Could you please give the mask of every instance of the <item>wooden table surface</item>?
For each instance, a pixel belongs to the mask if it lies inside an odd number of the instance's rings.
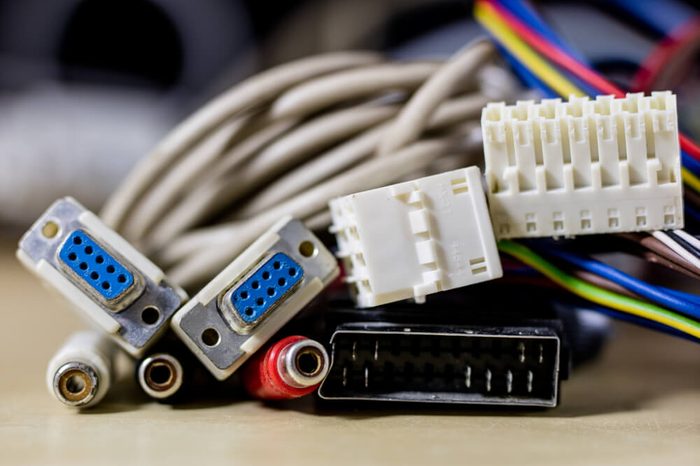
[[[429,410],[412,411],[405,409],[316,413],[312,402],[290,404],[285,407],[266,406],[257,402],[222,399],[205,404],[174,406],[161,405],[146,401],[129,381],[122,384],[96,409],[81,413],[63,407],[47,394],[43,375],[49,357],[68,334],[82,324],[60,301],[42,288],[14,259],[14,241],[0,240],[0,282],[2,301],[0,366],[0,465],[185,464],[204,466],[216,464],[354,464],[493,464],[700,465],[700,347],[685,341],[622,325],[601,360],[580,370],[562,386],[562,406],[550,411]]]

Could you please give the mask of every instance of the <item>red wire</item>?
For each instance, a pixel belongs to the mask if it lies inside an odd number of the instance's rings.
[[[651,88],[655,80],[664,72],[671,61],[686,48],[698,43],[700,40],[700,18],[696,17],[684,23],[660,42],[644,60],[633,80],[633,89],[643,90],[647,90]]]
[[[478,0],[481,4],[496,11],[498,15],[532,47],[558,65],[581,79],[601,92],[619,97],[625,97],[625,92],[591,69],[577,61],[533,30],[508,11],[495,0]],[[700,161],[700,147],[684,135],[680,133],[680,146],[693,158]]]

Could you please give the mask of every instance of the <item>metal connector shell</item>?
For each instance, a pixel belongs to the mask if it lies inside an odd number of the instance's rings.
[[[25,266],[66,299],[79,311],[113,337],[117,343],[133,356],[140,356],[167,326],[171,317],[186,298],[184,291],[168,283],[163,272],[119,235],[105,226],[97,217],[71,198],[66,197],[57,201],[36,221],[20,240],[17,256]],[[80,275],[82,263],[88,268],[87,257],[94,258],[92,274],[98,271],[105,274],[114,268],[114,277],[98,276],[93,282],[89,275]],[[80,246],[91,250],[74,250],[65,242],[79,237],[83,241],[90,241]],[[119,290],[114,297],[101,287],[106,284]],[[125,270],[133,279],[129,285]],[[120,282],[120,275],[125,275],[125,282]],[[77,256],[79,251],[84,257]]]
[[[172,328],[217,379],[222,380],[227,378],[264,344],[287,322],[302,309],[339,275],[339,270],[335,258],[311,232],[299,221],[289,217],[281,220],[258,239],[177,312],[172,322]],[[284,291],[278,299],[265,308],[262,314],[246,325],[242,325],[242,319],[237,308],[232,305],[232,294],[251,279],[259,270],[275,258],[280,253],[286,255],[301,268],[301,280],[292,287]]]

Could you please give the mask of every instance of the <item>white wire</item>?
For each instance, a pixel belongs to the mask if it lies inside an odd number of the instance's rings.
[[[694,266],[696,268],[700,269],[700,259],[699,259],[688,251],[683,247],[662,231],[655,231],[651,233],[654,237],[673,250],[677,254]]]

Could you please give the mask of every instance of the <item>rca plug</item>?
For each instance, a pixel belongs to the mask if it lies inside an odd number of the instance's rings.
[[[278,400],[298,398],[309,394],[317,388],[326,376],[329,368],[329,357],[323,346],[316,341],[299,335],[287,337],[271,345],[265,350],[259,352],[244,366],[242,376],[243,385],[248,393],[255,398],[266,400]]]
[[[110,339],[99,332],[91,331],[81,331],[73,334],[60,348],[48,364],[47,373],[47,383],[50,393],[59,401],[67,406],[79,408],[87,408],[97,405],[108,392],[111,385],[114,361],[116,353],[116,346]]]
[[[182,386],[184,378],[184,370],[180,360],[171,354],[165,353],[155,353],[145,358],[139,363],[137,371],[137,379],[140,386],[147,395],[157,400],[164,400],[172,397],[177,394]]]

